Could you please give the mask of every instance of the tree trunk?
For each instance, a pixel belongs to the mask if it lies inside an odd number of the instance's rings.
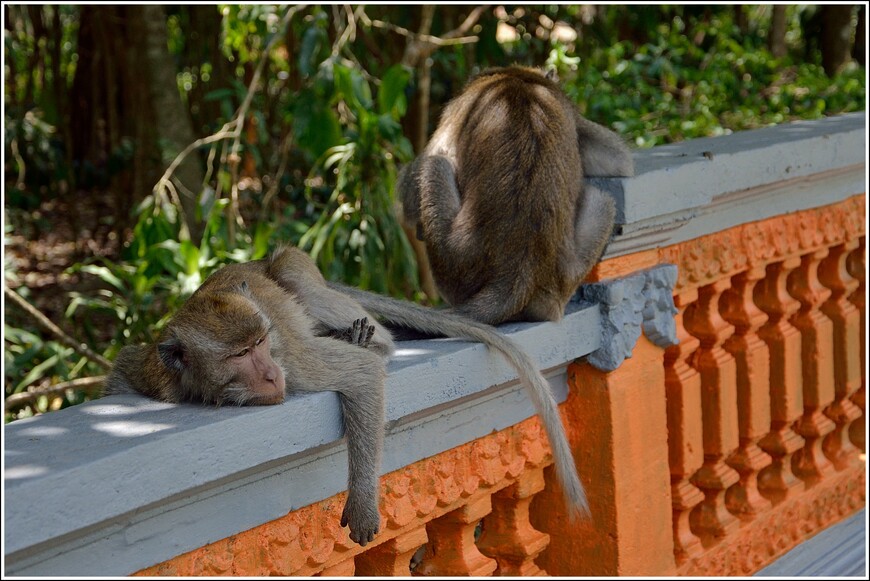
[[[866,29],[866,5],[862,5],[859,10],[855,32],[855,41],[852,54],[853,58],[864,68],[866,65]]]
[[[733,7],[735,16],[735,22],[742,35],[747,35],[749,31],[749,21],[745,12],[743,5],[736,5]]]
[[[821,47],[823,68],[828,76],[833,76],[849,61],[851,45],[850,41],[851,33],[851,20],[853,5],[824,5],[821,7],[822,13],[822,40]]]
[[[131,18],[138,19],[145,33],[143,59],[146,65],[144,71],[149,81],[149,92],[154,112],[158,138],[164,146],[162,159],[167,167],[181,151],[198,138],[193,131],[189,112],[183,103],[177,86],[176,67],[169,52],[165,14],[161,5],[129,6]],[[181,163],[175,173],[176,183],[181,182],[178,191],[192,240],[199,242],[204,228],[202,220],[198,218],[198,200],[204,177],[198,152],[194,152]]]
[[[785,39],[787,26],[786,23],[786,5],[774,5],[770,30],[768,40],[768,45],[774,57],[780,58],[786,56],[787,50]]]

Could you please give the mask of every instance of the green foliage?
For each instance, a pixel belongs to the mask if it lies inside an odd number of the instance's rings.
[[[865,75],[863,69],[851,66],[833,79],[827,77],[820,65],[793,62],[790,57],[775,59],[757,37],[743,37],[726,13],[706,21],[695,22],[690,37],[681,18],[658,27],[658,36],[652,41],[636,47],[628,40],[597,50],[580,62],[572,79],[564,84],[567,93],[591,119],[611,126],[630,137],[642,148],[699,137],[712,136],[798,119],[815,119],[825,115],[863,109],[865,97]],[[561,48],[555,47],[553,53],[558,54]]]
[[[306,194],[313,205],[320,208],[320,216],[298,243],[301,247],[309,250],[326,277],[380,292],[406,296],[417,289],[416,264],[413,252],[397,221],[392,190],[397,171],[397,161],[407,162],[413,154],[410,144],[403,134],[398,122],[407,109],[405,90],[411,73],[399,65],[392,66],[383,76],[374,99],[370,84],[359,70],[329,59],[318,67],[312,91],[320,91],[322,106],[296,103],[294,119],[300,129],[300,145],[305,145],[316,161],[309,177]],[[308,139],[307,127],[328,128],[315,139]],[[318,194],[329,192],[326,201],[318,201]]]
[[[91,336],[96,331],[88,327],[92,316],[101,313],[115,319],[117,331],[107,356],[112,357],[115,351],[125,344],[151,341],[179,306],[198,288],[208,275],[227,263],[254,261],[267,255],[271,227],[267,224],[259,224],[251,238],[239,229],[232,234],[225,218],[225,210],[230,200],[205,199],[202,210],[207,219],[205,232],[198,244],[182,237],[177,209],[172,203],[151,196],[138,208],[139,218],[134,228],[134,236],[123,260],[116,262],[104,258],[73,266],[70,272],[91,274],[103,282],[103,288],[94,293],[73,292],[66,316],[72,319],[80,309],[85,309],[88,316],[83,317],[84,331]]]
[[[45,339],[38,334],[4,323],[4,379],[6,395],[23,392],[28,387],[35,384],[46,384],[99,374],[98,368],[84,358],[76,354],[74,350],[55,341]],[[85,396],[72,390],[68,390],[60,399],[43,396],[36,401],[35,412],[40,413],[65,407],[85,401]],[[15,412],[6,410],[4,416],[6,422],[32,415],[34,411],[26,410]]]

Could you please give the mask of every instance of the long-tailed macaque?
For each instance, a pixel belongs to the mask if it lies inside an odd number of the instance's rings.
[[[403,205],[403,223],[425,243],[435,281],[443,297],[460,313],[491,325],[514,320],[560,320],[567,302],[603,252],[613,230],[614,208],[611,197],[583,187],[583,176],[632,176],[633,158],[621,138],[609,130],[582,117],[548,73],[522,66],[487,70],[471,79],[462,92],[447,105],[437,128],[423,152],[401,172],[396,188]]]
[[[285,247],[263,260],[226,266],[209,277],[171,319],[155,344],[124,347],[118,354],[106,385],[105,394],[137,392],[162,401],[244,405],[280,404],[289,391],[334,391],[339,394],[348,448],[348,497],[340,522],[350,527],[350,538],[362,546],[371,541],[379,529],[378,490],[384,431],[384,387],[387,359],[395,349],[390,332],[377,320],[429,334],[437,334],[480,341],[503,354],[515,368],[528,389],[547,432],[557,470],[572,516],[589,511],[550,387],[529,357],[515,344],[491,327],[452,313],[437,311],[336,284],[327,284],[309,256],[297,248]]]

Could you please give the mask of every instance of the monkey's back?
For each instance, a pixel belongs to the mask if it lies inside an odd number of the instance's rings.
[[[455,141],[456,174],[462,207],[453,226],[475,240],[474,251],[478,253],[475,279],[459,283],[451,303],[464,302],[492,280],[514,277],[513,289],[527,298],[537,292],[562,291],[571,282],[563,280],[564,271],[559,266],[565,253],[571,251],[578,197],[582,186],[582,171],[572,106],[556,84],[533,70],[510,68],[482,75],[472,80],[460,96],[450,103],[444,115],[452,120],[448,127],[460,127],[462,132]]]

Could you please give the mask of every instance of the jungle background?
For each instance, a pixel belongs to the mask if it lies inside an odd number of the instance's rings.
[[[151,340],[174,311],[212,271],[227,263],[261,258],[281,240],[301,246],[315,258],[327,278],[430,304],[435,300],[430,280],[420,279],[415,252],[395,218],[393,192],[396,171],[422,148],[437,123],[440,110],[470,75],[486,67],[513,64],[556,67],[566,92],[588,118],[621,132],[636,148],[865,109],[866,6],[538,5],[441,6],[111,5],[4,5],[4,376],[6,421],[72,405],[96,396],[114,355],[125,344]]]

